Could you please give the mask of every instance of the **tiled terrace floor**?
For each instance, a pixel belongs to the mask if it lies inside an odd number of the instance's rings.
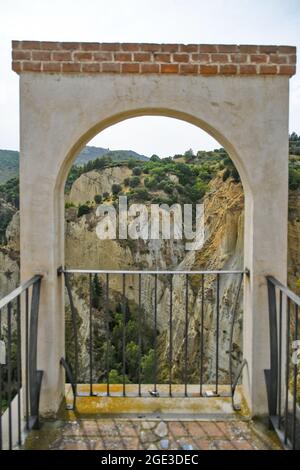
[[[184,420],[140,419],[102,418],[100,419],[81,419],[70,421],[63,421],[45,422],[40,431],[33,431],[27,439],[24,449],[65,450],[154,450],[160,449],[167,450],[259,450],[281,449],[280,445],[273,432],[263,425],[251,421],[235,420],[224,421]]]

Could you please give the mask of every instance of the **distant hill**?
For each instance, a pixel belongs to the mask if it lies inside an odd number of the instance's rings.
[[[79,154],[74,163],[77,165],[82,165],[88,162],[104,155],[108,152],[109,152],[109,149],[107,149],[99,147],[100,148],[93,146],[86,146]]]
[[[105,148],[90,146],[86,146],[79,154],[74,163],[76,165],[83,165],[89,161],[93,161],[97,158],[105,155],[109,155],[113,161],[121,161],[128,160],[132,158],[137,160],[146,161],[149,159],[145,155],[141,155],[131,150],[117,150],[111,151]],[[0,184],[4,183],[10,179],[18,176],[19,168],[19,151],[3,150],[0,149]]]
[[[137,152],[130,150],[116,150],[112,151],[108,151],[105,155],[111,157],[113,161],[125,161],[131,159],[143,161],[148,161],[149,159],[147,156],[139,154]]]

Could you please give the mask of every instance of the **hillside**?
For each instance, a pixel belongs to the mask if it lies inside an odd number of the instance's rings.
[[[19,153],[18,151],[6,150],[0,150],[0,184],[4,183],[10,179],[15,177],[18,175],[19,161]]]
[[[85,164],[90,161],[93,161],[98,158],[104,156],[108,156],[114,161],[124,161],[128,160],[132,158],[136,160],[140,160],[145,161],[149,158],[136,152],[131,150],[112,150],[99,147],[90,146],[86,146],[80,153],[76,159],[73,165],[78,165],[80,166]]]
[[[92,146],[86,146],[79,154],[75,160],[73,165],[82,166],[88,162],[93,161],[102,156],[108,156],[113,162],[125,161],[132,159],[136,160],[147,161],[148,157],[131,150],[113,150]],[[0,184],[2,184],[9,180],[18,176],[19,168],[19,152],[10,150],[0,150]]]
[[[134,269],[240,269],[243,265],[243,190],[236,170],[223,148],[210,152],[188,153],[171,158],[160,159],[154,156],[148,161],[139,161],[115,162],[105,155],[81,166],[74,166],[68,190],[65,195],[66,205],[65,219],[66,265],[73,268]],[[148,208],[151,203],[204,202],[206,235],[204,244],[199,251],[186,252],[184,240],[99,240],[95,229],[98,222],[97,207],[101,202],[115,205],[119,194],[126,194],[130,202],[144,202]],[[17,180],[12,180],[0,188],[0,207],[5,219],[0,230],[3,234],[0,257],[3,268],[0,278],[0,291],[3,295],[18,282],[19,247],[18,242],[19,220],[16,205],[18,190]],[[293,154],[290,159],[289,238],[289,282],[292,288],[296,289],[299,277],[300,199],[300,157]],[[78,315],[80,350],[80,376],[82,381],[87,381],[89,362],[89,345],[86,340],[89,330],[89,293],[86,278],[72,278],[73,299]],[[105,281],[102,276],[94,276],[93,281],[93,329],[95,333],[93,348],[95,360],[93,380],[101,382],[104,376],[105,336],[103,297],[105,290]],[[182,311],[184,287],[184,279],[179,276],[173,284],[174,354],[173,378],[180,383],[183,379],[185,346],[182,325]],[[220,380],[226,382],[228,358],[228,317],[231,313],[227,306],[232,304],[237,287],[237,279],[229,276],[221,279],[220,286],[221,299],[220,310]],[[201,295],[198,276],[192,276],[188,298],[189,309],[191,313],[189,325],[189,352],[188,377],[190,382],[197,380],[197,352],[199,348],[199,335],[198,320]],[[163,382],[167,376],[168,341],[167,318],[169,295],[169,285],[161,276],[158,280],[158,319],[159,377]],[[126,306],[129,321],[125,331],[129,346],[125,354],[133,360],[128,364],[126,380],[137,382],[135,362],[137,347],[136,341],[138,301],[136,284],[129,278]],[[144,326],[144,347],[142,361],[142,381],[152,382],[151,372],[153,363],[153,331],[151,325],[153,286],[150,279],[145,279],[142,294],[142,303],[146,318],[151,319]],[[206,381],[214,379],[215,370],[213,361],[215,342],[212,326],[213,310],[216,294],[214,279],[208,278],[205,287],[205,348],[207,355],[204,373]],[[121,341],[121,319],[122,283],[120,277],[111,280],[110,293],[110,329],[116,345]],[[239,302],[238,317],[235,335],[235,368],[239,363],[241,356],[242,332],[242,295]],[[112,349],[110,375],[111,383],[121,382],[121,359],[119,349]],[[71,364],[74,354],[69,301],[66,297],[66,348]]]

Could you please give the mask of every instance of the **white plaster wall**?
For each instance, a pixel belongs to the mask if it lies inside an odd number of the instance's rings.
[[[19,444],[18,443],[19,438],[18,425],[18,393],[11,402],[11,433],[12,449],[17,449]],[[2,415],[2,450],[9,450],[9,411],[8,407]],[[23,407],[23,403],[22,396],[23,390],[20,388],[19,393],[21,397],[20,402],[20,420],[21,440],[23,444],[25,437],[25,425]]]
[[[55,414],[63,394],[63,373],[59,366],[60,357],[64,355],[64,324],[63,279],[57,277],[56,269],[64,263],[64,215],[63,186],[74,156],[92,137],[105,128],[128,117],[143,115],[163,115],[183,119],[204,129],[219,141],[230,154],[241,176],[245,193],[245,265],[251,270],[250,278],[245,281],[244,332],[244,351],[249,367],[244,373],[246,394],[253,414],[265,413],[267,409],[263,369],[268,367],[269,357],[267,297],[265,275],[271,274],[286,282],[288,164],[288,78],[284,76],[215,77],[166,75],[66,75],[23,73],[20,78],[21,110],[21,157],[20,174],[21,196],[21,274],[23,280],[36,273],[43,273],[39,327],[39,343],[38,368],[45,370],[41,398],[41,409],[43,414]]]

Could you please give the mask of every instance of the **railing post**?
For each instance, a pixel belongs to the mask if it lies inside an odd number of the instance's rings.
[[[265,370],[265,377],[267,389],[269,416],[275,416],[277,411],[278,383],[278,343],[277,322],[276,299],[276,289],[274,284],[267,277],[268,295],[269,317],[270,347],[270,369]]]
[[[30,397],[30,405],[32,424],[33,428],[39,428],[39,405],[41,384],[43,375],[43,371],[37,370],[37,349],[38,327],[38,320],[41,280],[38,280],[33,286],[32,292],[31,309],[30,321],[29,338],[29,379],[30,387],[29,385]]]

